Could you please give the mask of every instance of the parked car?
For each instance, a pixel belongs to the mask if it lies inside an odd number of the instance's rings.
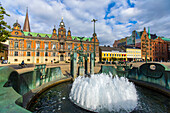
[[[2,60],[1,64],[2,63],[3,64],[7,64],[8,62],[8,60]]]

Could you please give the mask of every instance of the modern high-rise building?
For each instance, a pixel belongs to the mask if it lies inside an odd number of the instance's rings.
[[[11,33],[11,37],[9,37],[8,57],[8,62],[13,63],[19,63],[23,60],[27,63],[48,63],[60,61],[70,61],[70,54],[71,56],[73,48],[81,49],[80,44],[80,39],[77,37],[71,35],[71,30],[66,31],[65,24],[62,17],[60,24],[59,25],[58,31],[54,26],[52,33],[52,34],[39,33],[31,32],[31,31],[28,14],[28,9],[27,11],[23,29],[21,29],[21,25],[17,22],[13,24],[13,28]],[[97,35],[94,36],[90,38],[84,38],[82,42],[83,45],[86,52],[89,55],[88,59],[90,59],[89,57],[90,57],[89,53],[94,51],[94,44],[95,42],[96,54],[96,62],[99,61],[99,40],[97,39]]]

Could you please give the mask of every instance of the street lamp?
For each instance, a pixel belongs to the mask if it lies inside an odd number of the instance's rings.
[[[94,22],[94,31],[93,35],[94,39],[94,67],[95,65],[95,49],[96,51],[95,46],[95,35],[96,37],[95,28],[95,23],[97,20],[98,19],[94,19],[90,21],[93,22]]]
[[[146,35],[145,36],[145,43],[146,53],[145,57],[146,57],[145,59],[147,64],[147,44]]]

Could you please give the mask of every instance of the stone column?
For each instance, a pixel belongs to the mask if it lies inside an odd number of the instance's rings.
[[[91,75],[94,74],[94,53],[91,53],[90,56],[90,73]]]
[[[88,74],[88,64],[87,57],[85,57],[85,74]]]
[[[71,73],[74,80],[77,76],[77,54],[78,53],[74,52],[71,58]]]

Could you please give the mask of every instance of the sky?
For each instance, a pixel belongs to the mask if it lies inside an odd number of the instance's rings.
[[[147,31],[149,26],[151,34],[157,34],[157,36],[163,36],[170,39],[170,7],[169,9],[170,4],[170,0],[1,0],[1,4],[5,9],[8,14],[10,14],[10,17],[4,17],[7,23],[12,26],[13,26],[17,19],[22,28],[24,23],[26,13],[26,9],[28,6],[28,11],[30,24],[31,28],[31,32],[44,33],[51,34],[55,24],[58,29],[62,16],[65,24],[66,30],[70,27],[71,32],[73,37],[74,36],[92,37],[94,26],[91,20],[93,19],[97,19],[96,26],[96,30],[97,36],[101,45],[113,45],[114,41],[125,37],[130,36],[133,30],[142,31],[145,26]]]

